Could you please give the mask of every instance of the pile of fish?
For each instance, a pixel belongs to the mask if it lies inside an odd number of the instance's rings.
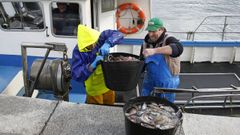
[[[121,55],[117,57],[111,56],[113,55],[109,55],[108,58],[108,60],[106,61],[115,62],[128,61],[139,61],[139,59],[134,58],[136,57],[127,56],[123,56]]]
[[[177,112],[176,114],[174,110],[172,107],[159,104],[153,102],[151,103],[146,103],[135,105],[134,105],[125,112],[125,116],[131,121],[139,124],[142,126],[153,129],[159,129],[164,130],[173,128],[177,126],[177,125],[180,121]]]

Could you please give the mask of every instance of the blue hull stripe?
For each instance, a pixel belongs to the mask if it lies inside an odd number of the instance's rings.
[[[184,45],[182,46],[189,47],[240,47],[240,41],[223,41],[225,42],[217,41],[182,41],[180,42]],[[122,43],[124,45],[142,45],[143,41],[143,39],[124,39]]]
[[[4,90],[15,76],[21,69],[20,67],[6,66],[1,66],[0,64],[0,93]]]

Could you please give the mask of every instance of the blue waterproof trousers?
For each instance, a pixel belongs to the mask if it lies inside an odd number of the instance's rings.
[[[166,62],[164,55],[160,54],[157,54],[150,56],[145,59],[146,69],[147,72],[146,72],[143,83],[143,87],[141,95],[143,96],[147,96],[151,95],[152,90],[153,92],[154,87],[169,88],[177,88],[180,82],[179,80],[179,76],[174,76],[172,75],[167,63]],[[160,94],[157,96],[161,96],[159,97],[164,98],[171,102],[174,102],[175,98],[175,93],[163,93],[165,94]]]

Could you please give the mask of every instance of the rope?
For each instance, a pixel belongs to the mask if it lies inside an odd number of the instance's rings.
[[[44,126],[39,134],[40,135],[42,135],[47,126],[47,125],[54,113],[56,109],[60,102],[60,100],[58,100],[53,110],[50,114],[46,122],[45,122]]]

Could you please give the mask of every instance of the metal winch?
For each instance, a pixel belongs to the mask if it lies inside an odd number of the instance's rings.
[[[68,63],[67,50],[66,45],[61,43],[51,43],[39,44],[29,43],[26,43],[22,44],[22,56],[24,80],[25,92],[25,96],[31,97],[34,89],[42,90],[46,90],[53,91],[56,98],[61,99],[68,101],[68,97],[69,93],[71,76],[71,70],[69,62]],[[44,58],[42,59],[36,59],[33,63],[30,70],[30,75],[28,75],[28,71],[27,56],[26,49],[28,48],[43,48],[47,49],[47,51]],[[63,58],[61,59],[47,59],[49,54],[51,50],[63,52]]]

